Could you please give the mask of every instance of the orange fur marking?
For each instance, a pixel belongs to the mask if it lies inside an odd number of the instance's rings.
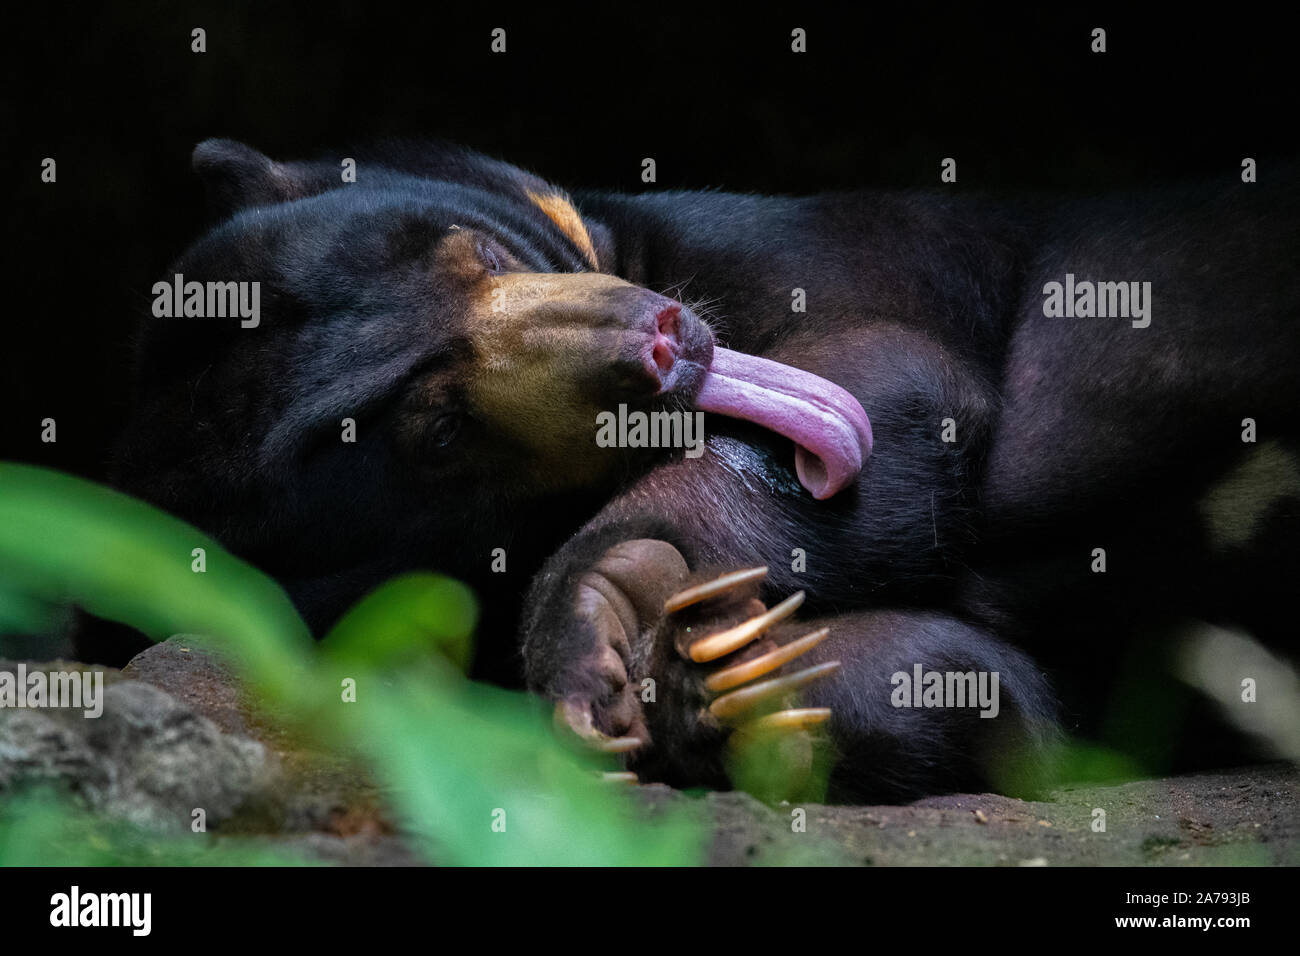
[[[567,197],[559,193],[550,193],[542,194],[529,191],[528,196],[574,243],[595,269],[599,267],[596,253],[590,236],[579,214]]]

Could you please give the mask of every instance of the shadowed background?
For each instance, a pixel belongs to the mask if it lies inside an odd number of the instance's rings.
[[[745,18],[673,13],[656,4],[589,12],[559,4],[523,14],[481,5],[425,5],[385,12],[373,4],[314,3],[296,10],[265,5],[126,3],[95,8],[13,13],[4,39],[3,161],[10,206],[5,218],[8,303],[0,362],[5,404],[0,455],[102,478],[111,442],[129,408],[130,335],[155,283],[202,224],[201,190],[187,168],[193,144],[211,135],[240,138],[281,159],[390,135],[441,135],[501,156],[565,185],[627,190],[718,187],[744,191],[806,193],[828,188],[937,186],[941,158],[958,159],[958,191],[1011,187],[1080,191],[1191,176],[1235,180],[1243,155],[1267,161],[1297,153],[1294,69],[1288,33],[1257,16],[1169,22],[1151,15],[1101,11],[993,15],[968,10],[907,16],[869,11],[810,12],[803,7]],[[47,155],[58,160],[58,184],[40,182],[40,162]],[[1108,30],[1108,53],[1089,52],[1092,27]],[[40,443],[40,420],[57,419],[58,444]],[[790,30],[808,31],[808,53],[790,53]],[[640,161],[657,160],[658,184],[640,183]],[[490,31],[507,29],[507,54],[490,53]],[[207,29],[207,53],[190,52],[193,27]]]

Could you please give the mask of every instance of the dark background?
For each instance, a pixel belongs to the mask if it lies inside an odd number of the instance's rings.
[[[527,12],[481,3],[382,9],[376,4],[133,4],[6,12],[0,128],[4,131],[6,308],[0,350],[5,403],[0,454],[102,478],[111,441],[129,409],[130,332],[150,301],[149,289],[202,226],[201,193],[187,166],[197,141],[216,134],[243,139],[278,158],[295,158],[390,134],[453,138],[523,165],[563,185],[628,190],[706,187],[795,194],[848,186],[937,187],[941,157],[958,159],[959,184],[944,189],[1029,188],[1079,192],[1193,176],[1234,180],[1243,156],[1257,157],[1267,177],[1270,159],[1297,155],[1294,42],[1289,31],[1252,7],[1189,19],[1100,8],[997,15],[977,10],[882,13],[870,5],[819,12],[802,3],[769,14],[713,13],[700,4],[675,13],[658,4],[608,5],[596,12],[553,2]],[[40,183],[40,162],[47,155],[58,160],[58,184]],[[40,419],[58,419],[58,444],[40,443]],[[658,184],[640,184],[640,160],[657,159]],[[809,53],[790,53],[790,30],[806,28]],[[1089,51],[1092,27],[1107,28],[1108,53]],[[490,30],[507,29],[508,53],[490,53]],[[207,29],[207,53],[191,53],[190,29]]]

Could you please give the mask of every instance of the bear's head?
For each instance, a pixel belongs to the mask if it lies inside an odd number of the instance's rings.
[[[854,397],[821,378],[755,356],[716,347],[710,327],[685,304],[615,276],[616,242],[603,225],[586,220],[563,192],[528,172],[459,147],[424,143],[315,162],[279,162],[232,140],[209,140],[196,147],[192,163],[207,187],[216,222],[155,284],[152,313],[139,337],[136,412],[119,446],[114,478],[120,486],[188,519],[284,582],[316,625],[382,578],[413,567],[430,567],[470,578],[499,546],[544,557],[623,480],[664,451],[609,447],[609,419],[648,413],[660,429],[700,450],[687,416],[665,425],[659,413],[715,412],[756,422],[795,440],[798,477],[815,497],[828,497],[852,481],[870,448],[870,424]]]
[[[603,487],[628,470],[629,453],[597,444],[597,415],[619,409],[688,409],[710,362],[714,336],[689,307],[603,271],[601,230],[587,224],[563,192],[514,167],[450,145],[391,152],[381,161],[344,162],[280,163],[232,140],[208,140],[196,148],[192,162],[206,186],[218,222],[162,276],[139,346],[139,408],[120,450],[118,483],[201,525],[268,569],[305,577],[331,572],[413,535],[448,550],[464,547],[468,533],[496,526],[498,517],[550,497]]]

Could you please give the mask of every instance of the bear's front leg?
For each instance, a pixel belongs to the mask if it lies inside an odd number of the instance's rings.
[[[627,753],[631,763],[660,779],[725,786],[723,746],[734,732],[747,739],[785,737],[789,752],[804,755],[803,736],[831,715],[825,708],[799,709],[794,692],[838,668],[833,660],[789,673],[785,667],[827,637],[825,628],[778,647],[768,635],[801,605],[804,595],[800,591],[768,610],[758,598],[758,587],[768,569],[759,567],[718,575],[692,572],[676,547],[659,539],[636,539],[612,545],[589,567],[559,589],[569,604],[567,641],[546,640],[548,628],[532,629],[524,649],[530,685],[556,702],[557,723],[600,752]],[[660,735],[674,743],[655,746]]]
[[[705,610],[703,622],[666,616],[655,645],[697,648],[683,675],[666,683],[670,698],[647,711],[653,746],[632,754],[631,767],[645,777],[679,784],[718,784],[728,755],[718,736],[774,719],[783,723],[824,721],[830,745],[829,797],[850,802],[903,802],[931,794],[960,791],[1034,795],[1049,782],[1059,734],[1056,699],[1042,671],[1028,656],[986,632],[938,611],[886,609],[766,623],[764,618],[734,604]],[[808,757],[788,748],[788,793],[800,793]],[[763,632],[752,649],[728,642],[757,624]],[[709,664],[720,640],[733,656]],[[664,653],[661,673],[682,670]]]
[[[665,600],[684,587],[693,569],[750,567],[771,564],[763,555],[769,548],[767,529],[790,526],[806,495],[801,491],[779,499],[759,492],[737,495],[734,474],[717,455],[694,462],[679,458],[654,469],[616,498],[547,561],[530,586],[522,622],[522,652],[527,688],[557,703],[557,714],[578,733],[607,748],[622,751],[649,741],[639,694],[650,649],[649,635],[661,622]]]
[[[794,616],[804,596],[799,592],[768,609],[756,598],[763,568],[709,578],[668,598],[658,627],[650,634],[647,669],[656,682],[653,702],[642,706],[652,740],[629,754],[629,766],[642,777],[683,786],[757,783],[766,794],[791,797],[820,793],[811,771],[816,744],[827,757],[831,797],[861,802],[904,801],[928,794],[964,790],[1032,793],[1045,784],[1058,734],[1053,693],[1031,659],[989,634],[943,613],[912,610],[859,611],[798,621]],[[759,775],[742,758],[757,756]]]
[[[1044,783],[1057,733],[1054,698],[1044,676],[1026,655],[984,632],[940,612],[885,610],[853,612],[798,622],[793,617],[804,597],[799,592],[768,608],[757,597],[766,569],[691,574],[677,549],[663,541],[640,539],[612,546],[596,564],[600,571],[581,578],[575,592],[587,639],[596,642],[598,668],[590,657],[529,659],[530,677],[554,665],[552,690],[562,722],[600,750],[625,753],[628,766],[643,779],[682,785],[730,786],[735,754],[748,743],[775,744],[781,779],[764,781],[769,793],[798,794],[804,791],[817,742],[829,740],[831,797],[859,801],[905,801],[925,794],[965,789],[1029,793]]]
[[[648,637],[661,616],[664,602],[681,587],[689,574],[685,560],[675,548],[660,539],[632,539],[601,548],[594,560],[557,567],[554,560],[533,585],[523,647],[526,679],[529,689],[555,701],[557,722],[598,750],[617,754],[644,746],[650,737],[637,693],[637,676],[644,671],[649,657]]]

